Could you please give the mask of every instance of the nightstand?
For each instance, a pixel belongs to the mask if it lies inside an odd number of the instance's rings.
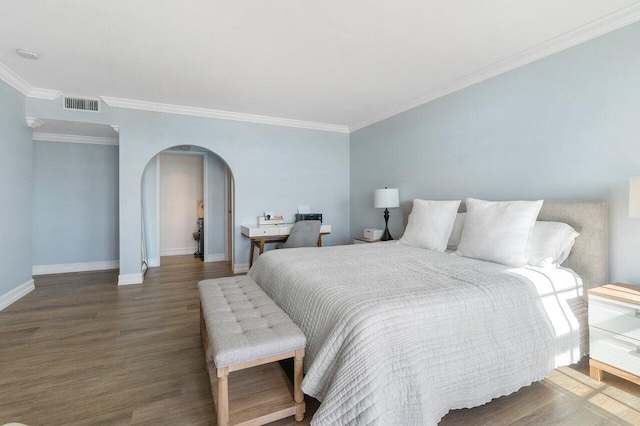
[[[379,239],[372,239],[364,237],[358,237],[354,238],[354,244],[361,244],[372,243],[376,243],[382,241]]]
[[[614,283],[588,290],[589,305],[588,309],[589,317],[590,349],[590,375],[593,379],[602,380],[605,371],[640,385],[640,287],[626,284]]]

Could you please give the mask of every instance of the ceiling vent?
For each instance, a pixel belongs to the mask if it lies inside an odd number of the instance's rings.
[[[96,99],[77,98],[65,96],[63,100],[64,104],[64,109],[71,110],[75,110],[96,112],[100,112],[100,101]]]

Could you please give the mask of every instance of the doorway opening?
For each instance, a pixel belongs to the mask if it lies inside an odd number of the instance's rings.
[[[141,180],[142,226],[142,249],[143,269],[160,266],[163,258],[168,261],[174,256],[190,256],[205,262],[233,262],[233,195],[234,187],[233,176],[226,162],[216,154],[205,148],[189,145],[181,145],[169,148],[160,152],[147,163]]]

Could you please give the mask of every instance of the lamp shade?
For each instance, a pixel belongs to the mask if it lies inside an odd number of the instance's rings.
[[[634,218],[640,218],[640,176],[636,177],[632,177],[630,180],[629,203],[629,217]]]
[[[399,192],[397,188],[385,188],[383,189],[376,189],[374,193],[374,208],[392,208],[399,207]]]

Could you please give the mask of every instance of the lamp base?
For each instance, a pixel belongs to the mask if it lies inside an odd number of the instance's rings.
[[[388,208],[385,208],[384,214],[385,222],[385,229],[383,234],[381,238],[379,239],[382,241],[386,241],[393,240],[393,238],[390,233],[388,229],[388,225],[389,213]]]

